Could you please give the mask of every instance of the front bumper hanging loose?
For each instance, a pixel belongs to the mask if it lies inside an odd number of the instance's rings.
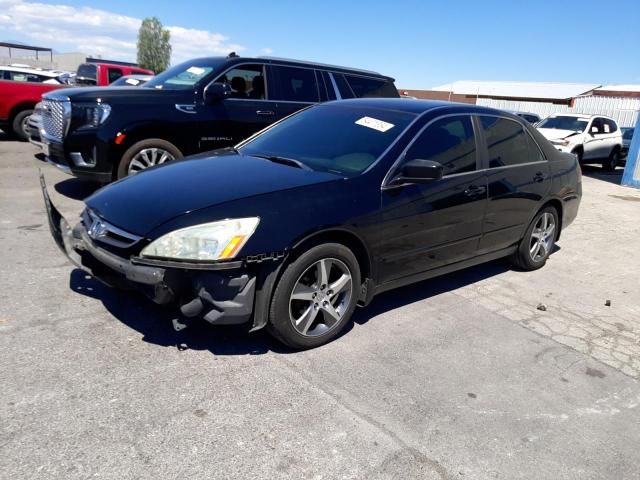
[[[110,287],[139,290],[157,304],[176,305],[184,317],[201,317],[215,325],[244,324],[252,318],[256,293],[270,295],[269,291],[265,292],[263,282],[256,288],[257,283],[264,277],[263,272],[253,271],[237,261],[237,268],[222,268],[212,265],[210,269],[192,269],[176,266],[176,262],[167,262],[170,266],[144,265],[139,258],[124,258],[102,248],[92,240],[81,222],[72,228],[53,204],[48,194],[44,177],[41,173],[40,180],[51,234],[56,244],[74,265]],[[265,324],[264,319],[254,320],[253,329],[259,328]]]

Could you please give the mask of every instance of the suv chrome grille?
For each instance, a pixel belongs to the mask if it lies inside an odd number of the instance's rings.
[[[67,131],[70,118],[70,102],[61,100],[45,99],[42,102],[42,124],[46,135],[56,140],[61,141],[64,137]]]
[[[142,237],[137,236],[123,230],[110,224],[99,217],[94,212],[87,208],[82,215],[82,221],[89,236],[93,240],[120,248],[127,248],[139,241]]]

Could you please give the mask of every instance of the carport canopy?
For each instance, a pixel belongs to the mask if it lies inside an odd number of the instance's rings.
[[[25,50],[35,52],[35,56],[36,60],[40,60],[39,55],[42,52],[48,52],[50,57],[50,61],[53,61],[53,52],[51,48],[35,46],[16,43],[4,42],[0,42],[0,50],[4,48],[8,49],[8,57],[12,59],[12,50]]]

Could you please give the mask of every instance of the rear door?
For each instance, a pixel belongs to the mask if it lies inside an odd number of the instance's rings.
[[[322,79],[316,69],[305,67],[278,65],[269,65],[270,79],[268,83],[268,90],[269,98],[274,101],[273,108],[274,120],[278,120],[287,116],[297,111],[320,101],[320,82]]]
[[[487,173],[488,191],[488,200],[479,253],[486,253],[508,247],[519,242],[532,217],[549,191],[550,167],[540,148],[520,122],[504,117],[489,115],[482,115],[477,117],[482,133],[484,156],[483,163]]]
[[[601,118],[593,118],[585,134],[584,150],[583,159],[596,159],[601,158],[603,149],[603,136],[604,126]]]
[[[407,149],[400,162],[388,174],[389,179],[406,162],[417,158],[440,162],[444,167],[444,177],[440,180],[424,184],[415,184],[382,189],[380,227],[376,235],[374,255],[379,259],[380,277],[381,282],[390,281],[426,271],[474,256],[478,248],[487,196],[485,173],[479,169],[478,152],[472,119],[469,114],[457,114],[437,119],[429,124],[416,137]]]

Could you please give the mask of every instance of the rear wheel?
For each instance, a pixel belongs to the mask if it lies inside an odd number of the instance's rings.
[[[328,243],[311,248],[287,266],[273,294],[270,310],[268,329],[278,340],[295,349],[305,349],[317,347],[333,340],[344,330],[349,323],[357,302],[360,289],[360,269],[354,254],[346,247],[340,244]]]
[[[28,121],[30,116],[33,112],[33,110],[23,110],[17,114],[14,118],[12,122],[12,129],[15,135],[19,139],[24,141],[28,140],[29,136],[28,129]]]
[[[535,270],[542,267],[546,262],[553,249],[558,233],[558,213],[554,207],[548,206],[541,210],[535,217],[528,228],[516,252],[512,255],[511,260],[514,265],[523,270]]]
[[[614,171],[620,162],[620,152],[618,148],[615,148],[611,153],[607,160],[603,161],[603,167],[606,171],[610,171],[610,172]]]
[[[148,139],[136,143],[129,148],[124,154],[118,166],[117,173],[117,178],[120,179],[130,175],[136,174],[148,168],[170,161],[177,159],[182,158],[182,154],[179,149],[169,142],[161,139]]]

